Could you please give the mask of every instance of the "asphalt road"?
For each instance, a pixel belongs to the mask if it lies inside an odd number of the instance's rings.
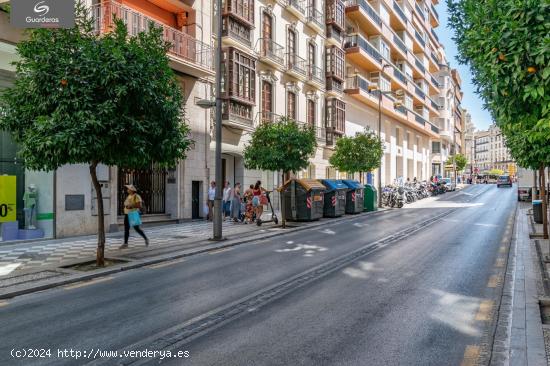
[[[492,310],[499,305],[499,288],[491,285],[491,277],[503,270],[503,254],[511,232],[508,223],[515,210],[515,189],[478,185],[456,193],[418,202],[403,209],[348,219],[341,222],[238,246],[228,250],[190,257],[185,260],[130,271],[94,281],[20,297],[0,305],[0,365],[64,365],[137,363],[179,365],[457,365],[480,354],[491,340]],[[188,358],[144,359],[128,357],[100,358],[98,351],[188,350]],[[13,350],[50,349],[52,357],[15,359],[10,355]],[[79,351],[81,359],[60,356],[57,349]]]

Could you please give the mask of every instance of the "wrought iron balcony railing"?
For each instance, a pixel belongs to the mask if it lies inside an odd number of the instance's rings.
[[[303,58],[294,53],[285,53],[287,71],[293,72],[301,75],[305,77],[307,74],[307,67],[306,60]]]
[[[141,32],[148,32],[153,25],[162,29],[162,39],[170,43],[169,53],[200,68],[208,70],[210,72],[214,70],[214,52],[211,46],[196,39],[192,36],[173,28],[163,24],[135,10],[115,2],[106,1],[92,6],[91,11],[93,21],[94,31],[98,33],[108,32],[114,29],[114,18],[122,20],[127,27],[129,36],[136,36]]]
[[[284,53],[284,47],[270,39],[266,38],[260,38],[258,41],[260,48],[260,56],[264,57],[280,65],[281,66],[285,66]]]
[[[314,24],[318,27],[323,30],[325,29],[325,18],[324,13],[312,6],[309,6],[307,10],[307,21]]]

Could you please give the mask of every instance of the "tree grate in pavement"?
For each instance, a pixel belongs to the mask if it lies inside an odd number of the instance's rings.
[[[179,326],[174,327],[161,334],[128,347],[130,349],[145,348],[155,350],[162,350],[173,349],[223,325],[244,315],[257,310],[275,300],[351,264],[364,256],[395,242],[407,237],[453,213],[456,209],[428,218],[420,223],[405,229],[394,234],[366,245],[352,252],[324,263],[284,281],[241,300],[217,309],[191,320]],[[106,363],[113,363],[119,365],[129,365],[146,361],[146,360],[127,359],[123,360],[118,359],[114,360],[105,360]],[[104,363],[100,361],[96,363]]]

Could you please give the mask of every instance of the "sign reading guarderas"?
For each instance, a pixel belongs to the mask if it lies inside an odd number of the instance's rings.
[[[17,0],[11,2],[11,22],[13,26],[20,28],[70,28],[74,26],[75,22],[75,0]]]

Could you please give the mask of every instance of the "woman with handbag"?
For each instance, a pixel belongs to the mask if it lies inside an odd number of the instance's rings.
[[[261,181],[258,180],[254,186],[253,189],[253,204],[256,217],[256,219],[260,219],[263,213],[263,205],[267,203],[267,199],[265,195],[265,190],[261,185]]]
[[[231,208],[230,210],[231,214],[231,218],[232,218],[234,222],[238,222],[240,218],[241,210],[241,202],[240,183],[236,183],[232,191]]]
[[[129,236],[130,226],[132,226],[135,230],[145,241],[145,245],[148,246],[149,245],[149,241],[144,232],[140,229],[139,225],[141,224],[140,214],[139,211],[142,207],[142,199],[137,193],[137,189],[131,184],[126,186],[128,195],[124,203],[124,244],[118,249],[124,249],[128,248],[128,240]]]

